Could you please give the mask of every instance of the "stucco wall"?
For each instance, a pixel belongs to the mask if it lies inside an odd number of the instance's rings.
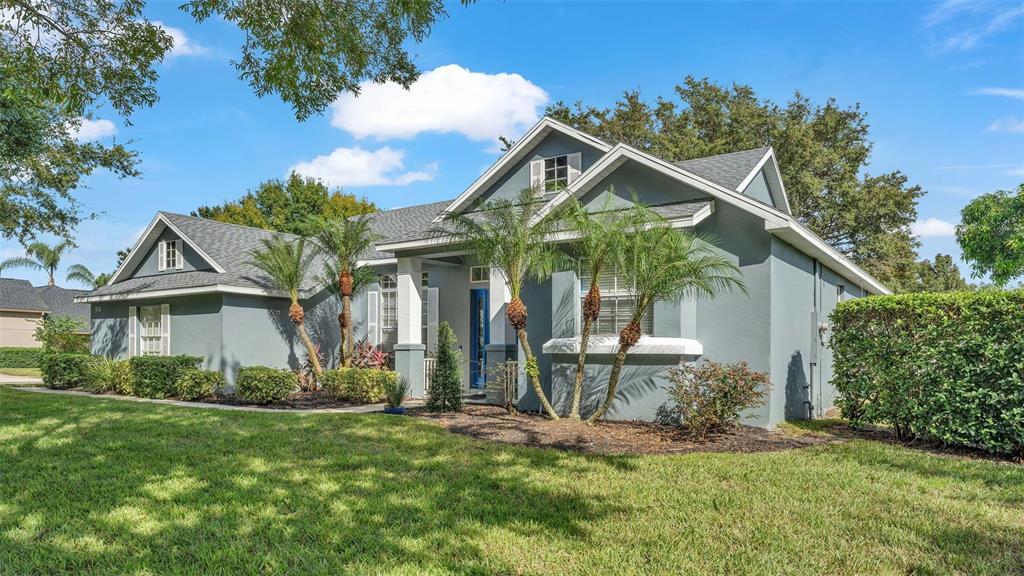
[[[170,269],[160,272],[158,250],[160,241],[168,241],[181,239],[169,229],[165,229],[160,235],[158,241],[149,249],[141,262],[129,276],[133,278],[197,270],[212,270],[211,266],[200,256],[189,243],[182,240],[183,266],[181,270]]]
[[[40,312],[0,311],[0,347],[36,347],[40,346],[34,335],[42,316]]]

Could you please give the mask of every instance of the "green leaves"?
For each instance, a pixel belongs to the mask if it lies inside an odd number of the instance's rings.
[[[264,272],[267,276],[273,288],[289,293],[293,303],[297,302],[304,279],[306,270],[309,269],[316,255],[314,251],[306,249],[306,237],[300,237],[294,240],[289,240],[281,236],[275,236],[271,238],[262,240],[263,249],[254,250],[251,254],[250,263]]]
[[[916,438],[1010,454],[1024,454],[1024,323],[1024,291],[985,290],[976,292],[927,293],[863,298],[841,303],[831,316],[832,332],[830,343],[834,357],[834,383],[839,394],[836,403],[846,417],[857,423],[889,423],[904,440]]]
[[[975,278],[989,274],[996,285],[1003,286],[1014,279],[1024,276],[1024,184],[1020,184],[1015,193],[1008,191],[1000,191],[979,196],[966,205],[961,212],[962,223],[957,227],[956,237],[963,251],[965,260],[970,262]]]

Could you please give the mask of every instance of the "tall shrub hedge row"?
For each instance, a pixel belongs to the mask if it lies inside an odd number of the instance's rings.
[[[41,348],[13,347],[0,347],[0,367],[7,368],[39,368]]]
[[[197,369],[203,361],[203,357],[183,355],[173,356],[142,356],[132,357],[130,361],[132,376],[132,387],[136,396],[154,398],[164,398],[176,395],[176,383],[179,377],[183,372]]]
[[[55,389],[67,389],[85,385],[89,379],[89,369],[94,357],[88,354],[72,353],[61,353],[53,352],[42,355],[40,369],[43,383],[47,387]]]
[[[920,439],[987,450],[998,453],[1024,455],[1024,290],[1006,291],[985,290],[977,292],[907,294],[856,299],[840,304],[831,316],[832,334],[830,341],[834,357],[834,384],[838,392],[837,405],[853,423],[883,423],[892,425],[901,439]]]

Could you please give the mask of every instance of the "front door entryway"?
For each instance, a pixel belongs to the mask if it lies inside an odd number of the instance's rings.
[[[488,289],[471,289],[470,300],[470,387],[483,389],[486,384],[486,347],[489,342],[489,323],[490,318],[488,296]]]

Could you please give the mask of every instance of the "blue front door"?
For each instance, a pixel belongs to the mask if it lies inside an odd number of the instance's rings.
[[[486,346],[489,342],[489,306],[487,289],[471,289],[470,301],[470,385],[474,388],[484,388],[486,383]]]

